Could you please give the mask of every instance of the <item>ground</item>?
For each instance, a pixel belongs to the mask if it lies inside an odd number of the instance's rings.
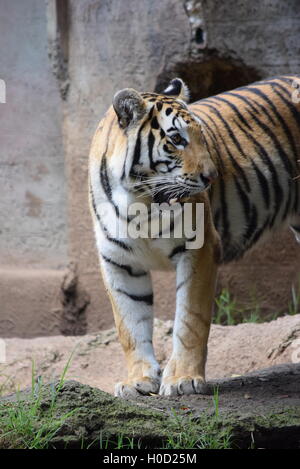
[[[204,395],[169,398],[158,396],[141,396],[135,402],[112,397],[114,383],[126,376],[122,352],[114,329],[97,334],[79,337],[51,337],[30,339],[6,339],[7,362],[0,366],[0,386],[2,397],[0,401],[0,448],[96,447],[105,448],[127,447],[168,448],[300,448],[300,315],[280,317],[269,323],[258,324],[251,323],[228,326],[213,325],[210,338],[207,372],[209,393]],[[159,362],[164,365],[171,349],[172,322],[155,321],[155,342]],[[27,389],[7,396],[9,392]]]
[[[72,337],[61,336],[45,337],[30,339],[6,339],[6,363],[0,365],[0,394],[11,392],[31,385],[33,362],[34,360],[35,375],[41,377],[45,383],[59,378],[71,355],[73,353],[68,372],[68,379],[74,379],[84,384],[96,387],[113,394],[114,384],[126,377],[126,371],[124,359],[121,347],[118,341],[115,328],[98,334]],[[207,370],[207,379],[230,377],[246,373],[279,364],[300,361],[300,315],[292,315],[279,318],[269,323],[247,323],[234,326],[226,326],[212,325],[209,343]],[[158,359],[163,366],[170,355],[171,347],[172,322],[155,320],[155,328],[154,343]]]
[[[291,365],[281,365],[262,371],[235,378],[211,381],[210,392],[207,396],[198,395],[169,398],[159,396],[141,397],[134,401],[119,399],[97,389],[72,381],[39,387],[34,390],[12,395],[0,400],[0,448],[97,448],[103,449],[126,448],[193,448],[210,449],[233,448],[300,448],[300,363]]]

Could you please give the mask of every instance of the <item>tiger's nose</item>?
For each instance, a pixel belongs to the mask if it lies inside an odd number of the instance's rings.
[[[202,178],[204,182],[211,184],[212,183],[217,179],[218,175],[218,171],[215,169],[208,171],[204,171],[201,175]]]

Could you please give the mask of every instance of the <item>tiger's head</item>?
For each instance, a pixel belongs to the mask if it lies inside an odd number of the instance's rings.
[[[189,197],[208,188],[218,174],[215,166],[207,150],[202,132],[201,121],[186,105],[189,96],[188,89],[181,79],[174,78],[162,94],[150,93],[140,93],[132,89],[125,89],[116,93],[113,100],[113,107],[117,115],[119,125],[125,134],[128,140],[126,159],[122,176],[124,180],[130,181],[131,187],[147,192],[152,195],[155,202],[167,202]]]

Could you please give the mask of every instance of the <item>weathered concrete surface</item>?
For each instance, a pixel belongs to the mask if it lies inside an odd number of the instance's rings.
[[[65,269],[56,269],[12,268],[0,268],[1,301],[0,322],[0,338],[15,337],[29,338],[38,336],[67,335],[81,335],[85,333],[87,328],[85,310],[89,302],[88,294],[80,289],[76,272],[71,266]]]
[[[296,365],[284,365],[258,373],[232,379],[210,382],[210,395],[200,396],[184,396],[176,398],[148,397],[140,397],[135,402],[121,400],[94,388],[72,381],[67,382],[57,393],[53,417],[58,418],[71,411],[72,415],[66,419],[50,441],[50,447],[61,448],[104,447],[108,442],[108,449],[115,448],[120,437],[125,445],[132,441],[141,448],[157,448],[165,446],[168,440],[190,442],[192,438],[198,445],[210,448],[209,437],[217,441],[219,449],[222,444],[222,433],[230,434],[230,446],[234,448],[300,448],[300,364]],[[53,398],[53,386],[42,389],[37,428],[48,418]],[[0,422],[8,406],[14,406],[21,399],[22,408],[26,410],[26,403],[32,399],[30,392],[25,392],[18,396],[13,395],[0,400]],[[0,447],[14,447],[18,439],[13,433],[2,440],[0,431]],[[218,387],[219,404],[213,398]]]
[[[0,0],[0,25],[1,35],[0,78],[6,81],[6,104],[0,104],[0,204],[0,336],[27,336],[56,333],[60,332],[57,325],[61,320],[57,313],[60,304],[57,300],[60,292],[61,282],[67,262],[66,201],[62,131],[62,108],[57,83],[51,69],[47,55],[47,30],[45,2],[38,0],[18,0],[11,2]]]
[[[66,264],[67,256],[66,214],[64,164],[64,156],[62,142],[62,112],[58,88],[47,57],[47,28],[45,3],[38,0],[18,0],[11,2],[0,0],[1,15],[0,20],[1,37],[0,78],[6,81],[6,104],[0,104],[0,133],[1,137],[0,164],[0,260],[1,268],[5,265],[22,267],[30,265],[35,268],[60,268]]]
[[[299,51],[300,17],[299,5],[296,0],[285,2],[265,0],[247,3],[241,0],[224,2],[202,1],[155,0],[151,2],[138,0],[127,2],[120,0],[86,0],[78,2],[72,0],[68,3],[70,20],[68,57],[70,85],[65,107],[64,133],[68,174],[68,195],[70,246],[71,257],[78,262],[79,277],[84,289],[90,293],[91,301],[86,311],[89,331],[112,326],[113,320],[111,309],[100,276],[87,200],[87,160],[91,138],[98,122],[110,104],[114,93],[124,87],[133,87],[142,90],[159,90],[169,78],[179,74],[191,84],[193,98],[199,97],[241,85],[258,78],[279,73],[300,73]],[[220,269],[220,285],[227,285],[243,305],[261,304],[263,312],[268,313],[287,310],[292,284],[297,284],[299,274],[300,256],[299,248],[289,234],[285,233],[246,257],[242,262]],[[174,313],[174,292],[173,275],[155,274],[156,311],[160,317],[171,318]]]
[[[61,317],[62,313],[61,293],[61,286],[66,272],[53,269],[32,269],[24,268],[10,268],[0,269],[1,301],[0,338],[13,337],[33,337],[40,335],[58,334],[60,330]]]

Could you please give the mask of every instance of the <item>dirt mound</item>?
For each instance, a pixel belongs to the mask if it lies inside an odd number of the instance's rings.
[[[32,364],[34,360],[35,378],[42,377],[43,382],[55,381],[62,373],[72,353],[73,353],[67,376],[82,383],[97,387],[109,393],[113,392],[114,383],[126,377],[126,370],[123,354],[117,338],[115,328],[98,334],[79,337],[70,337],[60,336],[29,339],[6,339],[6,364],[0,364],[0,393],[5,394],[31,385],[32,377]],[[235,376],[279,364],[300,362],[300,315],[282,317],[269,323],[257,324],[247,323],[234,326],[225,326],[213,325],[210,336],[207,369],[207,380]],[[171,351],[172,321],[155,320],[154,344],[159,362],[164,366]]]
[[[37,428],[46,428],[50,410],[52,414],[52,424],[59,419],[63,419],[47,441],[47,448],[92,448],[110,449],[122,447],[157,448],[208,448],[212,449],[229,448],[300,448],[300,364],[296,365],[282,365],[236,378],[212,381],[210,387],[211,395],[199,395],[168,398],[160,396],[142,397],[133,402],[114,397],[98,389],[72,381],[67,382],[62,386],[53,384],[39,388],[39,405],[35,424]],[[0,401],[0,424],[8,408],[22,406],[22,411],[36,403],[36,396],[29,391],[10,396]],[[4,422],[4,437],[0,439],[0,448],[22,447],[22,441],[15,430],[7,433]],[[26,444],[30,447],[33,442],[29,439]]]

